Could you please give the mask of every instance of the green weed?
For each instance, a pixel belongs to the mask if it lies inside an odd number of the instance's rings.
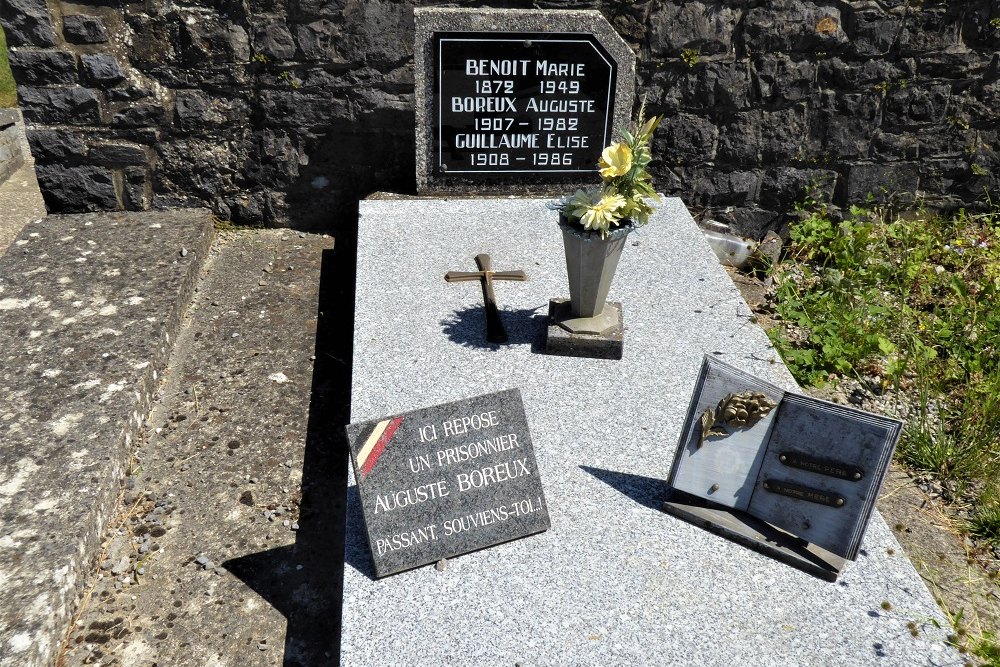
[[[682,51],[681,58],[686,65],[690,68],[696,67],[700,60],[700,53],[698,50],[687,48]]]
[[[879,377],[884,387],[906,396],[912,408],[897,451],[904,463],[956,482],[960,491],[973,489],[1000,474],[1000,310],[995,305],[1000,299],[1000,210],[975,215],[962,211],[946,216],[919,210],[900,214],[877,208],[853,208],[840,223],[832,218],[824,206],[812,202],[802,221],[790,229],[791,244],[787,258],[773,270],[776,283],[776,315],[783,324],[768,333],[799,383],[818,386],[838,376]],[[1000,492],[983,495],[968,529],[981,537],[1000,537]]]
[[[0,28],[0,108],[17,107],[16,86],[10,68],[5,35],[2,28]]]

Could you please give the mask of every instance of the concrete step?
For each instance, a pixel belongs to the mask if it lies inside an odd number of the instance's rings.
[[[130,454],[176,336],[214,232],[208,210],[93,215],[51,216],[26,225],[0,260],[0,542],[0,665],[5,667],[53,664],[77,603],[84,572],[90,568],[130,464]]]
[[[101,549],[103,563],[87,578],[88,601],[72,627],[62,665],[168,665],[174,667],[332,664],[337,653],[346,461],[339,446],[349,390],[349,353],[329,343],[335,328],[350,342],[351,263],[336,261],[331,237],[284,230],[257,230],[219,235],[167,369],[166,378],[135,451],[137,470],[126,482],[126,494]]]
[[[34,163],[25,134],[25,126],[19,109],[11,109],[6,112],[14,117],[18,143],[16,149],[23,158],[22,164],[6,178],[0,178],[0,254],[4,251],[17,236],[25,225],[32,221],[46,216],[46,210],[34,169]],[[0,126],[4,125],[1,113],[0,115]]]

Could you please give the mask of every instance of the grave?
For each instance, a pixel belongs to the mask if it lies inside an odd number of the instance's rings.
[[[544,355],[545,306],[566,281],[559,230],[544,199],[479,199],[475,200],[364,201],[360,207],[351,422],[362,422],[493,392],[520,390],[551,522],[546,532],[453,558],[444,571],[428,566],[377,579],[354,481],[348,488],[341,664],[629,664],[775,664],[902,665],[957,661],[959,656],[944,644],[946,621],[880,516],[873,516],[856,560],[832,584],[662,512],[672,463],[705,353],[792,392],[797,387],[680,200],[669,198],[624,251],[611,296],[628,307],[627,345],[620,361]],[[502,315],[510,338],[503,346],[484,341],[485,314],[477,294],[446,284],[442,275],[485,251],[497,266],[524,268],[530,280],[504,284]],[[421,220],[418,243],[414,242],[413,220]],[[907,623],[919,628],[912,638]]]

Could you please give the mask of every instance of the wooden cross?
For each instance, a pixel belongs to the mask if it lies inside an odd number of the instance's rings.
[[[445,274],[446,282],[456,282],[477,280],[481,282],[486,311],[487,341],[495,343],[505,343],[508,337],[497,307],[493,286],[493,280],[503,280],[526,281],[528,276],[522,271],[493,271],[491,267],[491,257],[485,253],[481,253],[474,258],[480,271],[474,272],[451,271]]]

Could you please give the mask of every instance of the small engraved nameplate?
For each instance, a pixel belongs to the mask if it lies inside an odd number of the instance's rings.
[[[769,492],[813,503],[839,508],[845,505],[844,498],[836,494],[803,486],[785,481],[768,479],[763,482],[763,488]]]
[[[781,452],[778,457],[780,462],[787,466],[810,472],[851,481],[860,481],[864,476],[864,472],[858,467],[826,459],[817,458],[796,452]]]

